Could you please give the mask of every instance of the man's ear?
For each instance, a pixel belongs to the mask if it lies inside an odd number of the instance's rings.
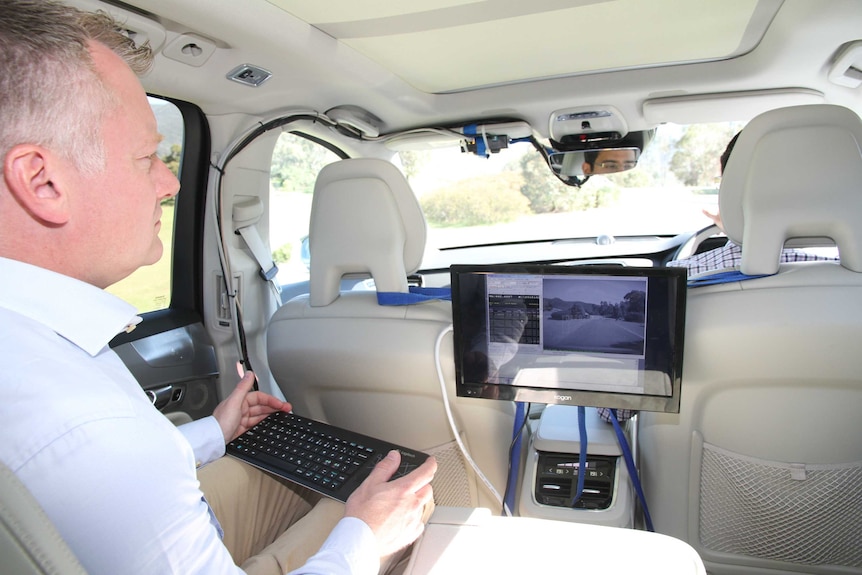
[[[4,159],[4,171],[3,176],[7,187],[12,195],[23,208],[35,218],[49,225],[62,225],[68,221],[68,200],[61,178],[62,170],[60,166],[61,160],[43,147],[29,144],[20,144],[9,150]]]

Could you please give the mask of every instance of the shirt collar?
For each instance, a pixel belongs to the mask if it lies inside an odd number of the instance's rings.
[[[123,331],[131,331],[141,320],[133,306],[111,294],[88,283],[29,264],[0,257],[0,277],[4,278],[4,286],[0,293],[0,306],[30,318],[44,325],[93,356],[106,346],[114,336]]]

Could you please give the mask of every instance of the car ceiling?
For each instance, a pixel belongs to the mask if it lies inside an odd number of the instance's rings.
[[[862,39],[862,2],[851,0],[536,0],[434,0],[393,2],[380,0],[133,0],[108,6],[139,40],[148,39],[158,55],[155,68],[143,82],[150,92],[195,102],[211,117],[236,114],[270,117],[290,108],[322,111],[338,106],[356,106],[379,118],[381,133],[492,118],[513,118],[527,121],[539,135],[546,136],[553,111],[575,107],[610,106],[619,111],[631,129],[646,129],[664,121],[744,120],[765,108],[797,103],[831,102],[862,110],[862,91],[828,79],[841,51]],[[258,87],[248,87],[225,78],[232,69],[249,63],[273,74]],[[862,49],[842,59],[853,68],[862,69]],[[83,8],[106,7],[97,0],[65,0]]]

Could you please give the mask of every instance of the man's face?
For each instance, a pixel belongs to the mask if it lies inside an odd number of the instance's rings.
[[[586,161],[583,165],[583,170],[585,175],[589,175],[615,173],[634,168],[637,163],[637,157],[636,150],[632,149],[619,149],[617,150],[603,150],[599,152],[592,167]]]
[[[80,248],[87,251],[77,253],[93,267],[83,272],[88,275],[82,279],[100,287],[106,287],[124,278],[141,266],[155,263],[162,255],[163,247],[158,235],[162,210],[160,204],[163,199],[174,196],[179,190],[178,180],[155,154],[161,139],[153,113],[140,82],[121,58],[100,43],[92,43],[90,49],[98,73],[116,99],[116,105],[104,115],[102,129],[106,159],[105,169],[95,175],[78,174],[71,225],[76,226],[75,237],[80,238]]]

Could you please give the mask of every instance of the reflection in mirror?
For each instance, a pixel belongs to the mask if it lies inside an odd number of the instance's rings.
[[[550,154],[550,166],[558,175],[567,177],[584,175],[585,176],[616,173],[632,169],[637,166],[640,150],[634,146],[629,148],[612,148],[582,151],[557,152]]]

